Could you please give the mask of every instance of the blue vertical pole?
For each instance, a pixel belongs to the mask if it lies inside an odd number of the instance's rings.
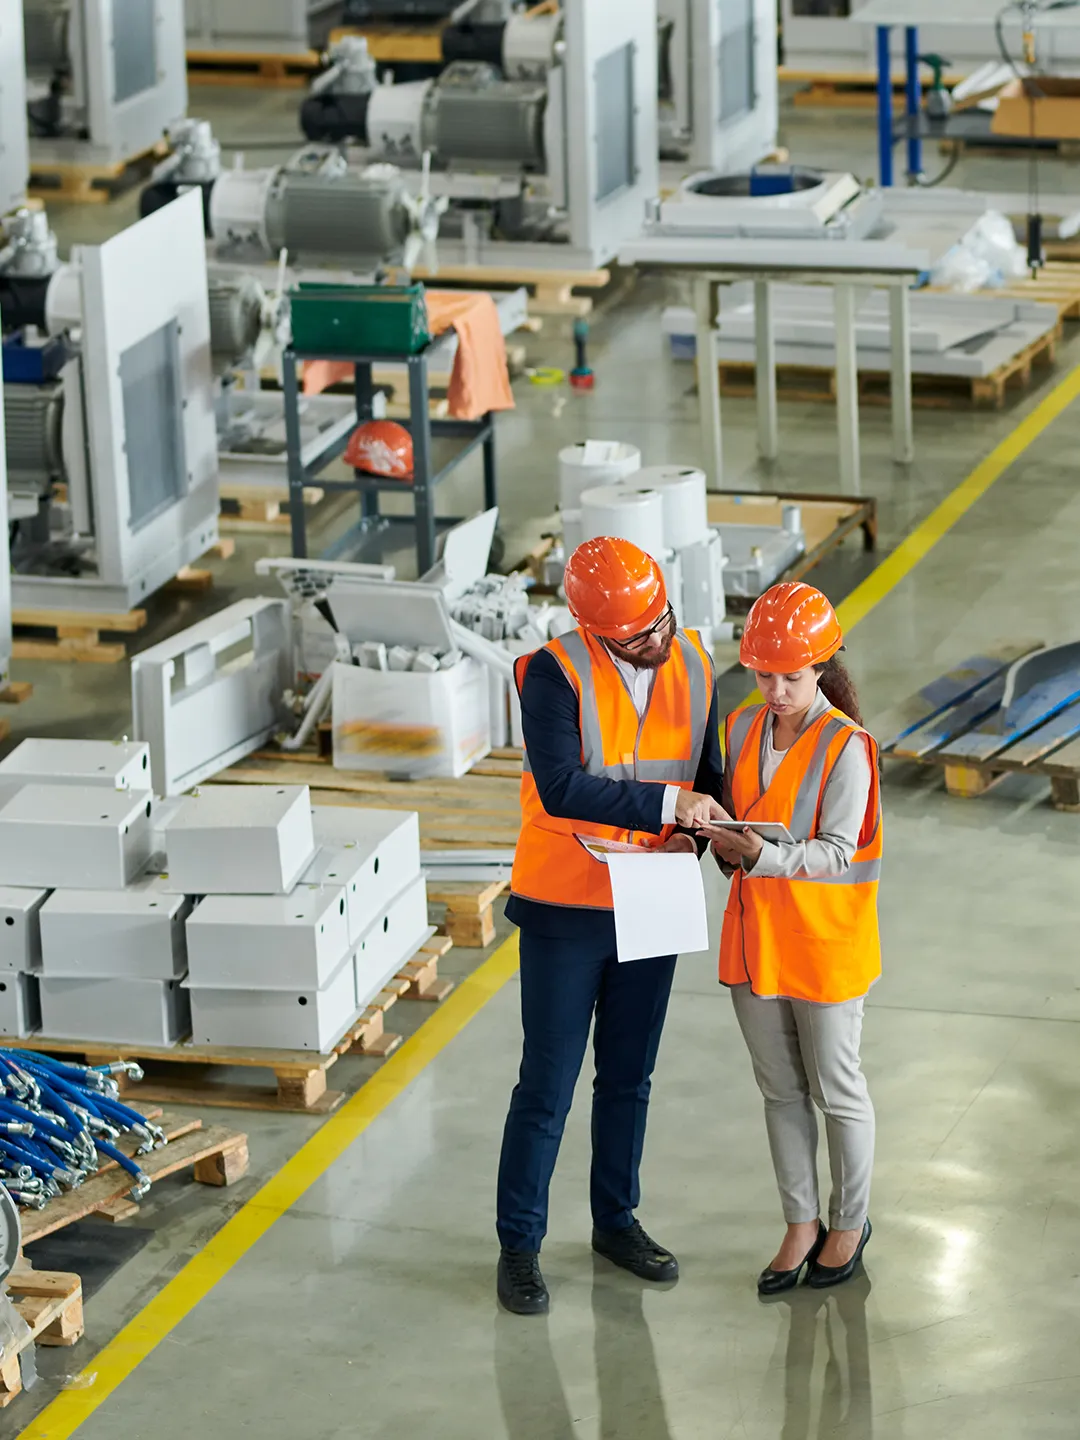
[[[905,80],[905,110],[908,121],[907,159],[909,177],[913,178],[922,174],[921,139],[917,130],[921,105],[921,91],[918,64],[918,31],[916,26],[908,26],[905,30],[906,75]]]
[[[891,187],[893,183],[893,159],[892,96],[889,46],[890,26],[877,26],[877,94],[879,162],[879,182],[882,187]]]

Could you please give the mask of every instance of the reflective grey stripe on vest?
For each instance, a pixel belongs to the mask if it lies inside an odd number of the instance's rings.
[[[881,872],[881,858],[877,859],[853,862],[845,873],[841,875],[821,877],[811,877],[801,876],[797,877],[797,883],[806,883],[836,885],[868,883],[879,881]]]
[[[551,650],[575,690],[580,686],[580,726],[584,767],[589,774],[603,774],[603,743],[592,669],[592,660],[585,640],[580,631],[572,631],[558,638],[577,674],[577,683],[563,664],[557,650]]]
[[[806,840],[810,838],[816,820],[828,749],[834,739],[841,731],[851,728],[848,722],[832,717],[823,726],[810,761],[800,783],[796,797],[789,829],[795,840]]]
[[[603,766],[595,772],[607,778],[618,780],[631,780],[652,781],[677,784],[691,778],[688,772],[690,763],[686,760],[650,760],[639,760],[634,764],[611,764]],[[696,763],[693,768],[696,774]]]
[[[688,775],[680,777],[694,779],[699,767],[711,705],[709,691],[710,675],[701,655],[694,644],[682,630],[676,630],[676,638],[681,650],[689,679],[690,697],[691,740]],[[671,776],[655,776],[644,774],[640,762],[638,768],[639,778],[672,780]]]

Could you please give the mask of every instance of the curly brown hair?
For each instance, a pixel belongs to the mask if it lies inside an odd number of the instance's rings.
[[[855,685],[844,663],[835,655],[822,665],[815,666],[819,679],[819,688],[833,707],[843,712],[861,728],[864,724]]]

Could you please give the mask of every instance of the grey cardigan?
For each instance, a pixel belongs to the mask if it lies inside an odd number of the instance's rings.
[[[791,843],[764,841],[762,851],[755,862],[743,861],[744,873],[755,878],[817,878],[843,875],[849,868],[856,850],[871,787],[871,764],[866,745],[854,737],[843,749],[833,769],[822,800],[818,835],[812,840]],[[800,734],[830,708],[830,704],[820,689],[800,728]],[[762,732],[763,746],[771,734],[775,717],[768,713]],[[724,787],[724,806],[731,814],[730,769]],[[734,868],[720,861],[720,867],[729,877]],[[762,819],[769,818],[766,805]]]

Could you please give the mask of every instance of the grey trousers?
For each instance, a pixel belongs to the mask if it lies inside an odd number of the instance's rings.
[[[817,1107],[824,1115],[832,1181],[828,1220],[832,1229],[862,1229],[868,1210],[874,1150],[875,1118],[859,1054],[864,998],[833,1005],[755,996],[747,983],[731,989],[735,1013],[749,1049],[757,1082],[764,1099],[767,1134],[785,1219],[789,1223],[810,1222],[820,1216],[817,1169]]]

